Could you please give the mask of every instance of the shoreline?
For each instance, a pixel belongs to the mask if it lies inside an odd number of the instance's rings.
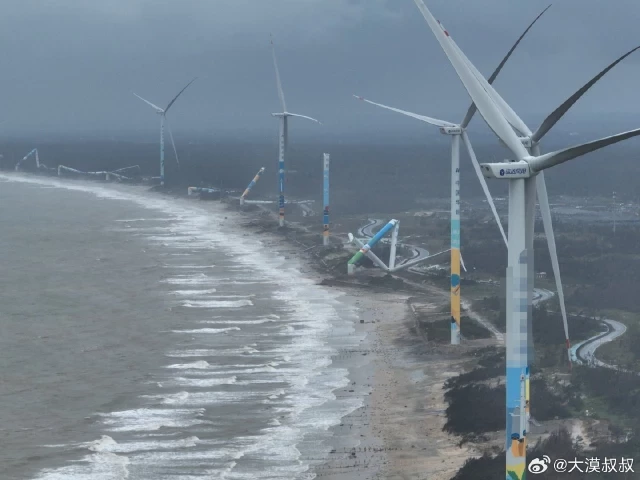
[[[333,358],[332,366],[348,369],[349,387],[334,390],[334,396],[361,394],[365,404],[342,418],[341,424],[329,428],[333,436],[326,442],[329,453],[324,461],[310,470],[316,477],[336,480],[425,478],[437,480],[448,480],[454,476],[469,457],[483,454],[470,444],[459,446],[461,438],[442,431],[447,420],[443,384],[450,378],[460,374],[473,359],[467,347],[461,355],[459,348],[427,342],[417,330],[411,299],[419,299],[421,310],[430,309],[436,312],[448,301],[448,292],[436,290],[432,285],[420,290],[413,282],[406,282],[403,289],[394,290],[349,279],[331,271],[330,267],[320,259],[306,253],[321,243],[321,232],[314,232],[313,245],[307,245],[289,235],[294,232],[312,233],[304,226],[288,220],[286,230],[277,229],[277,214],[261,207],[248,212],[226,202],[225,208],[245,220],[243,227],[266,234],[275,240],[281,238],[290,246],[291,255],[305,267],[305,273],[319,280],[327,288],[336,288],[347,294],[343,301],[357,305],[361,321],[354,326],[357,334],[367,334],[358,351],[344,352]],[[358,360],[365,356],[369,359],[364,365]],[[480,346],[470,341],[470,350]]]
[[[410,297],[420,296],[422,302],[433,305],[434,311],[442,307],[447,292],[437,293],[432,288],[419,289],[410,282],[405,283],[400,291],[379,285],[355,284],[342,277],[318,256],[309,254],[310,248],[321,245],[321,231],[313,232],[313,245],[304,245],[292,232],[312,233],[305,227],[289,220],[285,229],[277,229],[277,215],[264,209],[241,210],[226,202],[214,202],[217,211],[224,215],[228,213],[230,223],[244,235],[262,235],[259,239],[266,246],[273,244],[282,253],[296,259],[301,273],[325,288],[335,288],[345,294],[340,300],[358,307],[359,318],[353,327],[356,335],[367,334],[357,351],[341,351],[332,358],[332,367],[348,369],[349,386],[333,390],[334,396],[355,396],[363,399],[364,405],[342,418],[341,423],[329,428],[332,437],[326,441],[326,452],[312,459],[308,473],[315,478],[330,478],[338,480],[412,478],[449,479],[459,470],[469,456],[477,453],[469,446],[458,448],[459,438],[442,431],[446,418],[443,384],[447,379],[460,373],[470,357],[458,349],[426,342],[415,328],[415,321],[408,301]],[[105,189],[149,194],[163,198],[169,196],[189,202],[186,197],[151,191],[145,186],[114,186],[83,180],[31,178],[19,174],[5,177],[21,178],[30,183],[62,184],[82,190]],[[376,272],[371,272],[367,279],[375,278]],[[199,204],[206,210],[208,204]]]

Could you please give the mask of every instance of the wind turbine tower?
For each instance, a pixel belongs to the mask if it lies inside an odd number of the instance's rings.
[[[166,115],[179,96],[196,80],[197,76],[187,84],[169,103],[165,109],[163,109],[141,97],[135,93],[133,93],[134,95],[155,109],[156,113],[160,115],[161,120],[160,125],[160,178],[161,186],[164,186],[165,177],[164,172],[165,163],[164,158],[164,125],[166,121],[177,164],[179,165],[179,161],[171,129]]]
[[[507,299],[506,366],[506,480],[522,480],[526,474],[526,438],[529,420],[529,378],[528,284],[533,265],[529,257],[528,245],[532,245],[533,229],[528,227],[534,220],[534,209],[530,207],[530,199],[535,197],[535,177],[544,170],[604,147],[635,136],[640,135],[640,128],[594,141],[542,155],[532,156],[512,128],[511,119],[507,120],[508,114],[512,111],[505,101],[498,97],[457,46],[449,34],[437,21],[421,0],[414,0],[486,123],[515,156],[515,160],[480,165],[485,177],[509,181],[508,264],[506,275]],[[525,394],[524,413],[521,399],[523,381]],[[514,416],[519,416],[520,422],[514,422]]]
[[[461,124],[456,124],[380,104],[354,95],[354,97],[371,104],[424,122],[438,127],[442,134],[451,136],[451,191],[450,220],[451,224],[450,239],[450,270],[451,324],[451,344],[459,344],[461,337],[461,278],[460,266],[462,261],[460,252],[461,244],[460,199],[460,168],[459,164],[460,150],[460,140],[462,139],[470,157],[479,181],[482,187],[506,246],[507,238],[485,179],[481,172],[480,167],[467,133],[466,129],[476,112],[475,103],[470,106]],[[537,21],[549,8],[550,8],[550,4],[533,20],[507,53],[488,80],[490,84],[494,81],[518,45]]]
[[[290,113],[287,110],[282,86],[278,67],[275,53],[275,49],[272,37],[271,40],[272,54],[276,78],[278,93],[282,108],[282,112],[278,113],[272,113],[272,116],[280,118],[279,139],[279,160],[278,164],[279,204],[279,226],[284,227],[284,213],[285,199],[284,194],[285,172],[285,157],[288,141],[288,117],[295,117],[303,118],[321,124],[319,121],[311,117],[298,114]]]
[[[615,237],[616,229],[616,215],[617,211],[616,200],[616,193],[617,192],[613,191],[613,234]]]
[[[247,187],[243,193],[240,198],[240,205],[244,205],[244,200],[250,191],[255,185],[259,179],[261,174],[264,172],[265,168],[263,166],[254,177]]]
[[[326,152],[323,156],[323,227],[323,245],[328,247],[329,243],[329,179],[330,157]]]

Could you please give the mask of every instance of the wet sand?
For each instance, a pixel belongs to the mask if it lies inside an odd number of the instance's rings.
[[[466,447],[458,448],[459,439],[442,431],[446,420],[443,384],[447,379],[460,373],[467,359],[451,348],[427,343],[416,332],[412,313],[408,303],[409,294],[372,292],[354,288],[346,291],[360,303],[362,324],[358,327],[368,335],[361,350],[338,360],[350,369],[352,381],[358,384],[364,380],[371,393],[365,406],[343,419],[343,424],[333,428],[332,452],[326,462],[316,470],[318,477],[339,480],[364,479],[451,479],[469,456],[479,453]],[[352,357],[366,355],[370,358],[366,368],[351,368]]]
[[[319,452],[314,462],[322,461],[315,469],[316,478],[337,480],[412,479],[447,480],[454,476],[468,458],[482,453],[467,445],[459,447],[460,438],[442,431],[446,421],[443,384],[446,380],[461,373],[470,360],[468,350],[474,347],[453,347],[429,342],[416,329],[415,314],[410,305],[419,301],[421,311],[430,310],[438,313],[449,301],[448,293],[436,288],[419,286],[424,292],[416,292],[414,283],[412,291],[396,291],[375,287],[364,287],[368,274],[363,272],[352,278],[325,272],[320,262],[304,251],[308,246],[300,241],[296,233],[283,233],[288,240],[290,255],[300,260],[308,269],[307,274],[321,280],[336,280],[333,287],[347,293],[345,300],[359,307],[360,316],[355,328],[357,333],[367,333],[357,351],[344,351],[332,359],[334,364],[349,370],[350,386],[334,391],[335,396],[354,395],[364,397],[364,406],[342,418],[342,423],[329,429],[333,435],[325,449],[330,453]],[[262,211],[245,216],[253,228],[272,230],[276,215]],[[306,227],[289,224],[304,233]]]

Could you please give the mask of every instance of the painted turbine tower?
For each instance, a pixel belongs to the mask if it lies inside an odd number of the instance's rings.
[[[266,170],[263,166],[254,177],[247,187],[243,193],[240,198],[240,204],[243,205],[245,197],[247,196],[250,191],[255,185],[259,179],[261,174]]]
[[[547,169],[604,147],[635,136],[640,135],[640,128],[542,155],[531,155],[512,127],[516,127],[520,132],[527,130],[522,121],[480,74],[457,46],[449,34],[437,21],[421,0],[414,0],[486,123],[513,154],[513,161],[480,164],[485,177],[509,181],[508,260],[506,275],[506,437],[505,445],[506,453],[505,480],[521,480],[526,478],[526,451],[530,404],[529,373],[529,335],[529,293],[533,259],[529,246],[533,244],[533,225],[535,218],[536,177]]]
[[[279,226],[284,226],[285,198],[284,194],[285,176],[285,157],[288,141],[288,121],[289,117],[297,117],[307,119],[320,124],[322,123],[311,117],[287,112],[285,100],[275,53],[275,49],[273,39],[271,41],[272,55],[276,78],[278,93],[283,111],[279,113],[273,113],[271,115],[280,119],[279,132],[279,146],[278,169],[278,181],[279,197],[278,201],[279,211]]]
[[[323,245],[325,246],[329,245],[329,179],[330,157],[326,152],[323,156],[323,207],[324,205],[323,214]]]

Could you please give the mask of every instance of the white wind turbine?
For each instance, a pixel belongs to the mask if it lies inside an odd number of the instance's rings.
[[[287,110],[275,53],[275,49],[272,37],[271,42],[273,60],[276,76],[278,93],[280,100],[283,109],[281,113],[272,113],[272,116],[280,118],[279,141],[279,163],[278,167],[279,183],[279,226],[284,226],[284,207],[285,203],[284,194],[284,182],[285,174],[284,167],[285,157],[288,141],[288,117],[297,117],[307,119],[320,124],[322,123],[311,117],[298,114],[290,113]]]
[[[414,0],[486,123],[515,156],[516,160],[481,164],[483,174],[489,178],[509,180],[508,265],[506,274],[507,302],[506,366],[506,468],[506,479],[520,480],[524,477],[526,465],[526,437],[529,419],[528,314],[528,293],[532,267],[528,246],[532,244],[536,183],[536,177],[544,170],[604,147],[635,136],[640,135],[640,128],[546,154],[532,156],[511,127],[516,118],[506,119],[514,111],[502,100],[459,49],[446,30],[442,28],[421,0]],[[519,416],[518,424],[512,419]]]
[[[601,78],[621,61],[640,47],[633,48],[610,64],[579,89],[549,115],[545,119],[534,134],[474,66],[454,42],[452,42],[453,47],[458,54],[466,63],[507,121],[521,135],[520,140],[530,154],[540,155],[539,142],[544,136],[562,117],[579,98],[585,93]],[[539,202],[543,224],[548,245],[565,333],[567,354],[571,366],[570,343],[568,329],[568,323],[553,227],[545,180],[543,171],[538,173],[534,189],[527,198],[527,208],[533,211],[528,217],[527,229],[533,233],[535,223],[535,209],[536,195]],[[533,234],[527,236],[530,265],[528,283],[528,321],[529,361],[533,360],[532,303],[534,266]]]
[[[549,115],[545,119],[534,134],[474,66],[454,42],[452,42],[454,49],[478,79],[509,124],[518,132],[520,140],[530,154],[541,155],[539,142],[546,134],[564,115],[576,101],[610,70],[632,53],[640,48],[636,47],[621,56],[596,75],[572,95]],[[550,208],[544,175],[542,171],[537,175],[534,189],[527,198],[527,208],[533,211],[528,217],[527,229],[533,232],[535,223],[535,208],[536,196],[538,197],[545,234],[547,240],[565,332],[567,354],[571,365],[570,343],[568,329],[568,323],[559,266]],[[527,236],[530,266],[528,284],[528,316],[529,360],[533,361],[532,303],[534,263],[533,233]]]
[[[160,115],[161,119],[160,130],[160,177],[161,185],[164,186],[164,125],[166,121],[177,164],[179,165],[179,160],[172,133],[166,114],[177,99],[186,89],[189,86],[196,80],[197,76],[187,84],[169,103],[165,109],[163,109],[134,93],[133,94],[156,110],[156,113]]]
[[[442,134],[451,136],[451,234],[450,245],[451,259],[450,263],[451,275],[451,344],[459,344],[461,336],[461,295],[460,264],[462,260],[460,252],[460,179],[459,162],[460,138],[461,136],[470,157],[476,173],[506,245],[507,239],[493,200],[466,131],[466,128],[474,116],[476,110],[475,103],[470,106],[461,124],[455,124],[376,103],[358,96],[353,96],[366,102],[419,120],[439,127]],[[493,82],[515,49],[534,24],[552,6],[549,5],[533,20],[507,53],[489,79],[489,83]]]

